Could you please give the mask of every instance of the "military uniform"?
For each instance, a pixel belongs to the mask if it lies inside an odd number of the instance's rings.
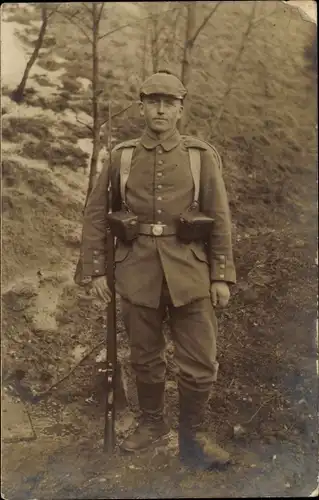
[[[123,301],[123,315],[131,346],[131,362],[135,373],[141,409],[153,422],[162,421],[166,364],[164,351],[165,343],[162,331],[162,322],[168,309],[172,336],[175,346],[175,359],[178,369],[178,378],[181,413],[180,422],[190,422],[193,414],[193,428],[199,427],[212,385],[217,376],[216,345],[217,323],[210,296],[210,286],[213,281],[236,282],[231,243],[231,224],[226,192],[222,176],[221,160],[216,150],[204,142],[196,138],[182,136],[175,130],[166,140],[159,140],[155,134],[147,130],[140,139],[123,143],[117,146],[112,153],[112,164],[105,165],[87,203],[84,216],[82,245],[81,250],[82,278],[106,275],[106,263],[105,244],[108,207],[108,186],[110,180],[112,187],[112,212],[121,210],[120,171],[121,156],[126,147],[134,148],[130,172],[125,189],[126,203],[146,229],[159,224],[167,229],[166,233],[157,236],[151,231],[144,231],[131,244],[117,240],[115,256],[116,289]],[[192,205],[194,194],[194,183],[190,167],[188,148],[196,148],[200,153],[201,174],[199,203],[201,212],[215,219],[209,244],[197,241],[186,243],[179,240],[174,231],[175,219]],[[126,449],[139,448],[133,444]]]

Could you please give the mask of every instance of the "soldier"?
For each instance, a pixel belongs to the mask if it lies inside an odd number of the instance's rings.
[[[182,115],[186,89],[177,77],[167,72],[159,72],[149,77],[142,85],[140,91],[140,114],[144,117],[146,128],[141,138],[119,144],[112,152],[112,164],[104,166],[85,208],[81,254],[82,276],[75,281],[80,284],[90,277],[94,292],[108,303],[111,295],[106,282],[105,243],[108,207],[108,185],[110,179],[112,187],[112,211],[132,215],[138,220],[137,233],[132,241],[126,241],[122,234],[117,240],[115,256],[116,289],[122,300],[123,316],[130,343],[132,369],[135,373],[138,397],[142,418],[136,429],[121,445],[122,449],[132,452],[143,450],[168,435],[169,427],[164,418],[164,401],[166,362],[165,355],[165,341],[162,331],[162,324],[167,311],[175,350],[175,361],[178,368],[179,422],[179,456],[182,463],[193,468],[205,469],[230,462],[228,453],[213,442],[202,430],[203,420],[212,387],[217,375],[216,346],[217,324],[214,308],[218,305],[225,308],[230,298],[229,285],[236,282],[231,239],[231,223],[227,196],[222,176],[220,156],[213,147],[199,139],[178,134],[177,124]]]

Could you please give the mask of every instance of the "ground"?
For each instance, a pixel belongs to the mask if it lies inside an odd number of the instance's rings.
[[[220,369],[206,417],[206,428],[233,456],[229,470],[190,474],[178,465],[176,432],[178,407],[172,345],[168,339],[167,415],[172,425],[172,433],[168,443],[138,456],[123,455],[117,447],[113,456],[107,456],[102,449],[104,420],[103,351],[106,329],[105,307],[85,293],[72,282],[80,241],[82,210],[87,182],[87,161],[91,150],[87,129],[76,120],[87,121],[87,81],[78,66],[74,77],[74,60],[68,58],[61,39],[54,54],[45,48],[41,59],[32,71],[25,103],[19,106],[10,100],[7,93],[19,82],[29,50],[21,17],[13,7],[7,6],[2,26],[4,45],[11,48],[2,53],[4,80],[2,109],[3,249],[2,276],[2,396],[3,400],[2,493],[7,499],[239,497],[254,496],[307,496],[316,488],[318,448],[318,385],[316,331],[317,262],[316,163],[316,84],[314,76],[302,61],[304,46],[312,31],[311,24],[294,14],[283,46],[266,57],[258,44],[262,38],[262,28],[249,53],[253,72],[245,72],[243,83],[250,92],[235,89],[216,140],[224,162],[224,174],[233,215],[234,245],[238,282],[232,289],[231,303],[225,311],[218,310],[219,326],[218,344]],[[119,401],[116,428],[118,443],[133,426],[138,413],[135,389],[128,361],[128,348],[118,303],[119,355],[127,388],[127,402]],[[206,137],[207,105],[216,105],[194,91],[194,103],[191,113],[200,135]],[[135,131],[134,121],[114,123],[116,141]],[[271,77],[264,95],[260,89],[259,70],[262,65]],[[205,60],[199,47],[196,60],[198,74],[202,74]],[[234,5],[227,13],[230,23],[239,18]],[[249,113],[240,115],[243,98]],[[219,92],[224,86],[223,78],[215,82]],[[216,60],[212,59],[212,73],[217,71]],[[281,19],[279,10],[275,21],[285,23]],[[220,39],[225,47],[226,31]],[[31,17],[29,29],[36,26]]]

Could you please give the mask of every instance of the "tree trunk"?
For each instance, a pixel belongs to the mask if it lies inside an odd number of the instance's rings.
[[[157,73],[157,72],[159,68],[159,56],[158,41],[159,35],[158,30],[158,26],[157,17],[154,17],[152,21],[152,34],[151,47],[152,55],[153,73]]]
[[[143,82],[146,78],[147,72],[147,43],[148,27],[146,22],[143,37],[143,45],[142,64],[142,69],[141,74],[142,80]]]
[[[194,39],[196,28],[196,2],[189,2],[187,6],[187,10],[186,33],[183,54],[181,75],[181,79],[185,87],[188,88],[189,83],[191,79],[192,59],[192,51],[194,44]],[[184,134],[188,118],[189,103],[186,97],[184,104],[184,112],[179,124],[179,131]]]
[[[93,135],[92,133],[93,145],[92,155],[90,163],[89,182],[87,196],[87,200],[95,183],[97,176],[97,169],[100,150],[101,149],[100,132],[101,126],[99,112],[100,85],[99,76],[99,28],[100,22],[97,10],[98,4],[93,3],[92,6],[93,28],[92,57],[93,60],[92,65],[92,93],[93,91],[92,101]]]
[[[46,33],[48,22],[47,7],[42,7],[41,10],[42,18],[42,22],[38,38],[35,44],[34,50],[27,64],[21,81],[15,90],[11,94],[11,99],[17,103],[21,103],[24,98],[24,92],[31,68],[37,59],[41,48],[43,43],[44,37]]]

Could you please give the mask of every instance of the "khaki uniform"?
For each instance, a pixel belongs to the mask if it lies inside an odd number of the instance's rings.
[[[165,377],[164,341],[161,330],[166,307],[170,313],[173,339],[176,346],[176,362],[179,368],[181,384],[200,391],[209,389],[217,374],[216,349],[217,326],[214,311],[210,301],[210,285],[213,280],[235,283],[236,279],[231,242],[231,223],[226,193],[220,166],[221,160],[216,150],[197,138],[182,138],[177,131],[161,143],[148,131],[140,139],[119,145],[112,154],[112,165],[105,165],[90,196],[85,210],[81,253],[82,275],[77,282],[85,277],[104,275],[106,266],[105,242],[106,234],[106,214],[108,210],[108,183],[111,178],[113,194],[113,211],[121,209],[120,182],[119,177],[121,151],[128,146],[135,145],[130,172],[126,187],[126,202],[134,214],[144,223],[160,223],[172,225],[181,212],[187,211],[193,200],[194,185],[189,162],[188,147],[199,148],[201,157],[200,210],[215,221],[209,248],[200,242],[184,243],[178,240],[176,236],[154,236],[140,235],[131,245],[117,241],[115,257],[116,265],[116,288],[123,301],[124,319],[131,343],[132,365],[138,378],[148,383],[158,382]]]

